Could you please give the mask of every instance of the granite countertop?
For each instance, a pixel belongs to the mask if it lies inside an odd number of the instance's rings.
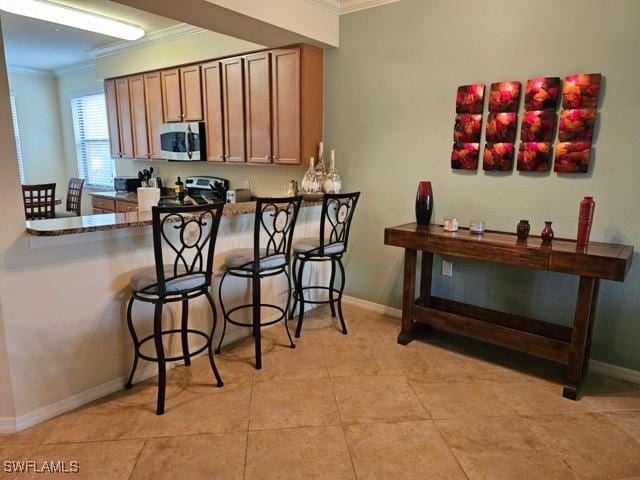
[[[82,216],[26,221],[26,233],[35,236],[58,236],[101,231],[105,231],[146,226],[152,225],[151,212],[127,212],[123,213],[112,213]],[[223,215],[227,217],[255,213],[256,201],[231,204],[225,204]],[[322,204],[322,200],[304,200],[301,208],[317,206]]]
[[[137,203],[137,192],[129,192],[107,191],[94,191],[89,193],[90,196],[100,198],[118,200],[133,202]]]

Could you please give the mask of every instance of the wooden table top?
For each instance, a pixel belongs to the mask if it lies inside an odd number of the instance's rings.
[[[471,233],[468,229],[462,228],[456,232],[446,232],[442,225],[419,226],[414,222],[385,229],[385,244],[448,255],[506,264],[541,270],[546,270],[623,281],[630,267],[633,253],[633,246],[595,242],[590,242],[586,248],[578,249],[574,240],[564,239],[553,239],[551,246],[543,245],[540,236],[529,236],[526,241],[519,241],[514,233],[495,231],[486,231],[482,234]]]

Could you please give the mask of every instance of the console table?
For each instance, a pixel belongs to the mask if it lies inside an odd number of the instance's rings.
[[[576,400],[587,368],[600,279],[623,281],[631,265],[633,246],[591,242],[586,249],[578,249],[574,240],[554,239],[550,246],[543,245],[540,237],[530,237],[525,241],[519,241],[515,234],[491,231],[480,234],[471,233],[466,229],[448,233],[439,225],[419,226],[415,222],[385,229],[385,244],[405,248],[404,261],[402,327],[397,342],[406,346],[416,335],[416,323],[429,325],[444,330],[480,339],[553,360],[566,365],[565,382],[563,392],[564,397]],[[432,296],[431,291],[433,254],[466,258],[527,268],[572,274],[580,277],[573,326],[568,327]],[[417,251],[422,251],[419,293],[416,299],[416,273]]]

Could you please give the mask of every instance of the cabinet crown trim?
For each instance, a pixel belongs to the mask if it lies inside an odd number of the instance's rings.
[[[119,41],[105,46],[92,49],[86,52],[92,59],[100,58],[119,53],[126,52],[180,38],[207,31],[205,29],[187,24],[182,23],[149,33],[137,40],[129,41]]]

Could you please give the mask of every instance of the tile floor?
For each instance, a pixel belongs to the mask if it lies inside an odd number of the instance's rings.
[[[0,436],[0,458],[4,460],[78,460],[81,473],[52,476],[88,479],[395,479],[542,479],[640,479],[640,385],[590,374],[581,401],[574,402],[561,398],[561,369],[552,363],[479,342],[436,332],[405,347],[397,346],[398,320],[345,305],[350,332],[346,337],[337,330],[330,316],[320,309],[307,316],[303,335],[294,350],[287,348],[282,324],[263,331],[264,358],[262,371],[252,369],[253,347],[250,338],[228,347],[216,358],[226,386],[217,390],[206,358],[198,358],[190,368],[179,367],[170,371],[166,414],[158,418],[154,413],[156,389],[153,379],[19,433]],[[4,474],[6,478],[42,478],[42,475]]]

